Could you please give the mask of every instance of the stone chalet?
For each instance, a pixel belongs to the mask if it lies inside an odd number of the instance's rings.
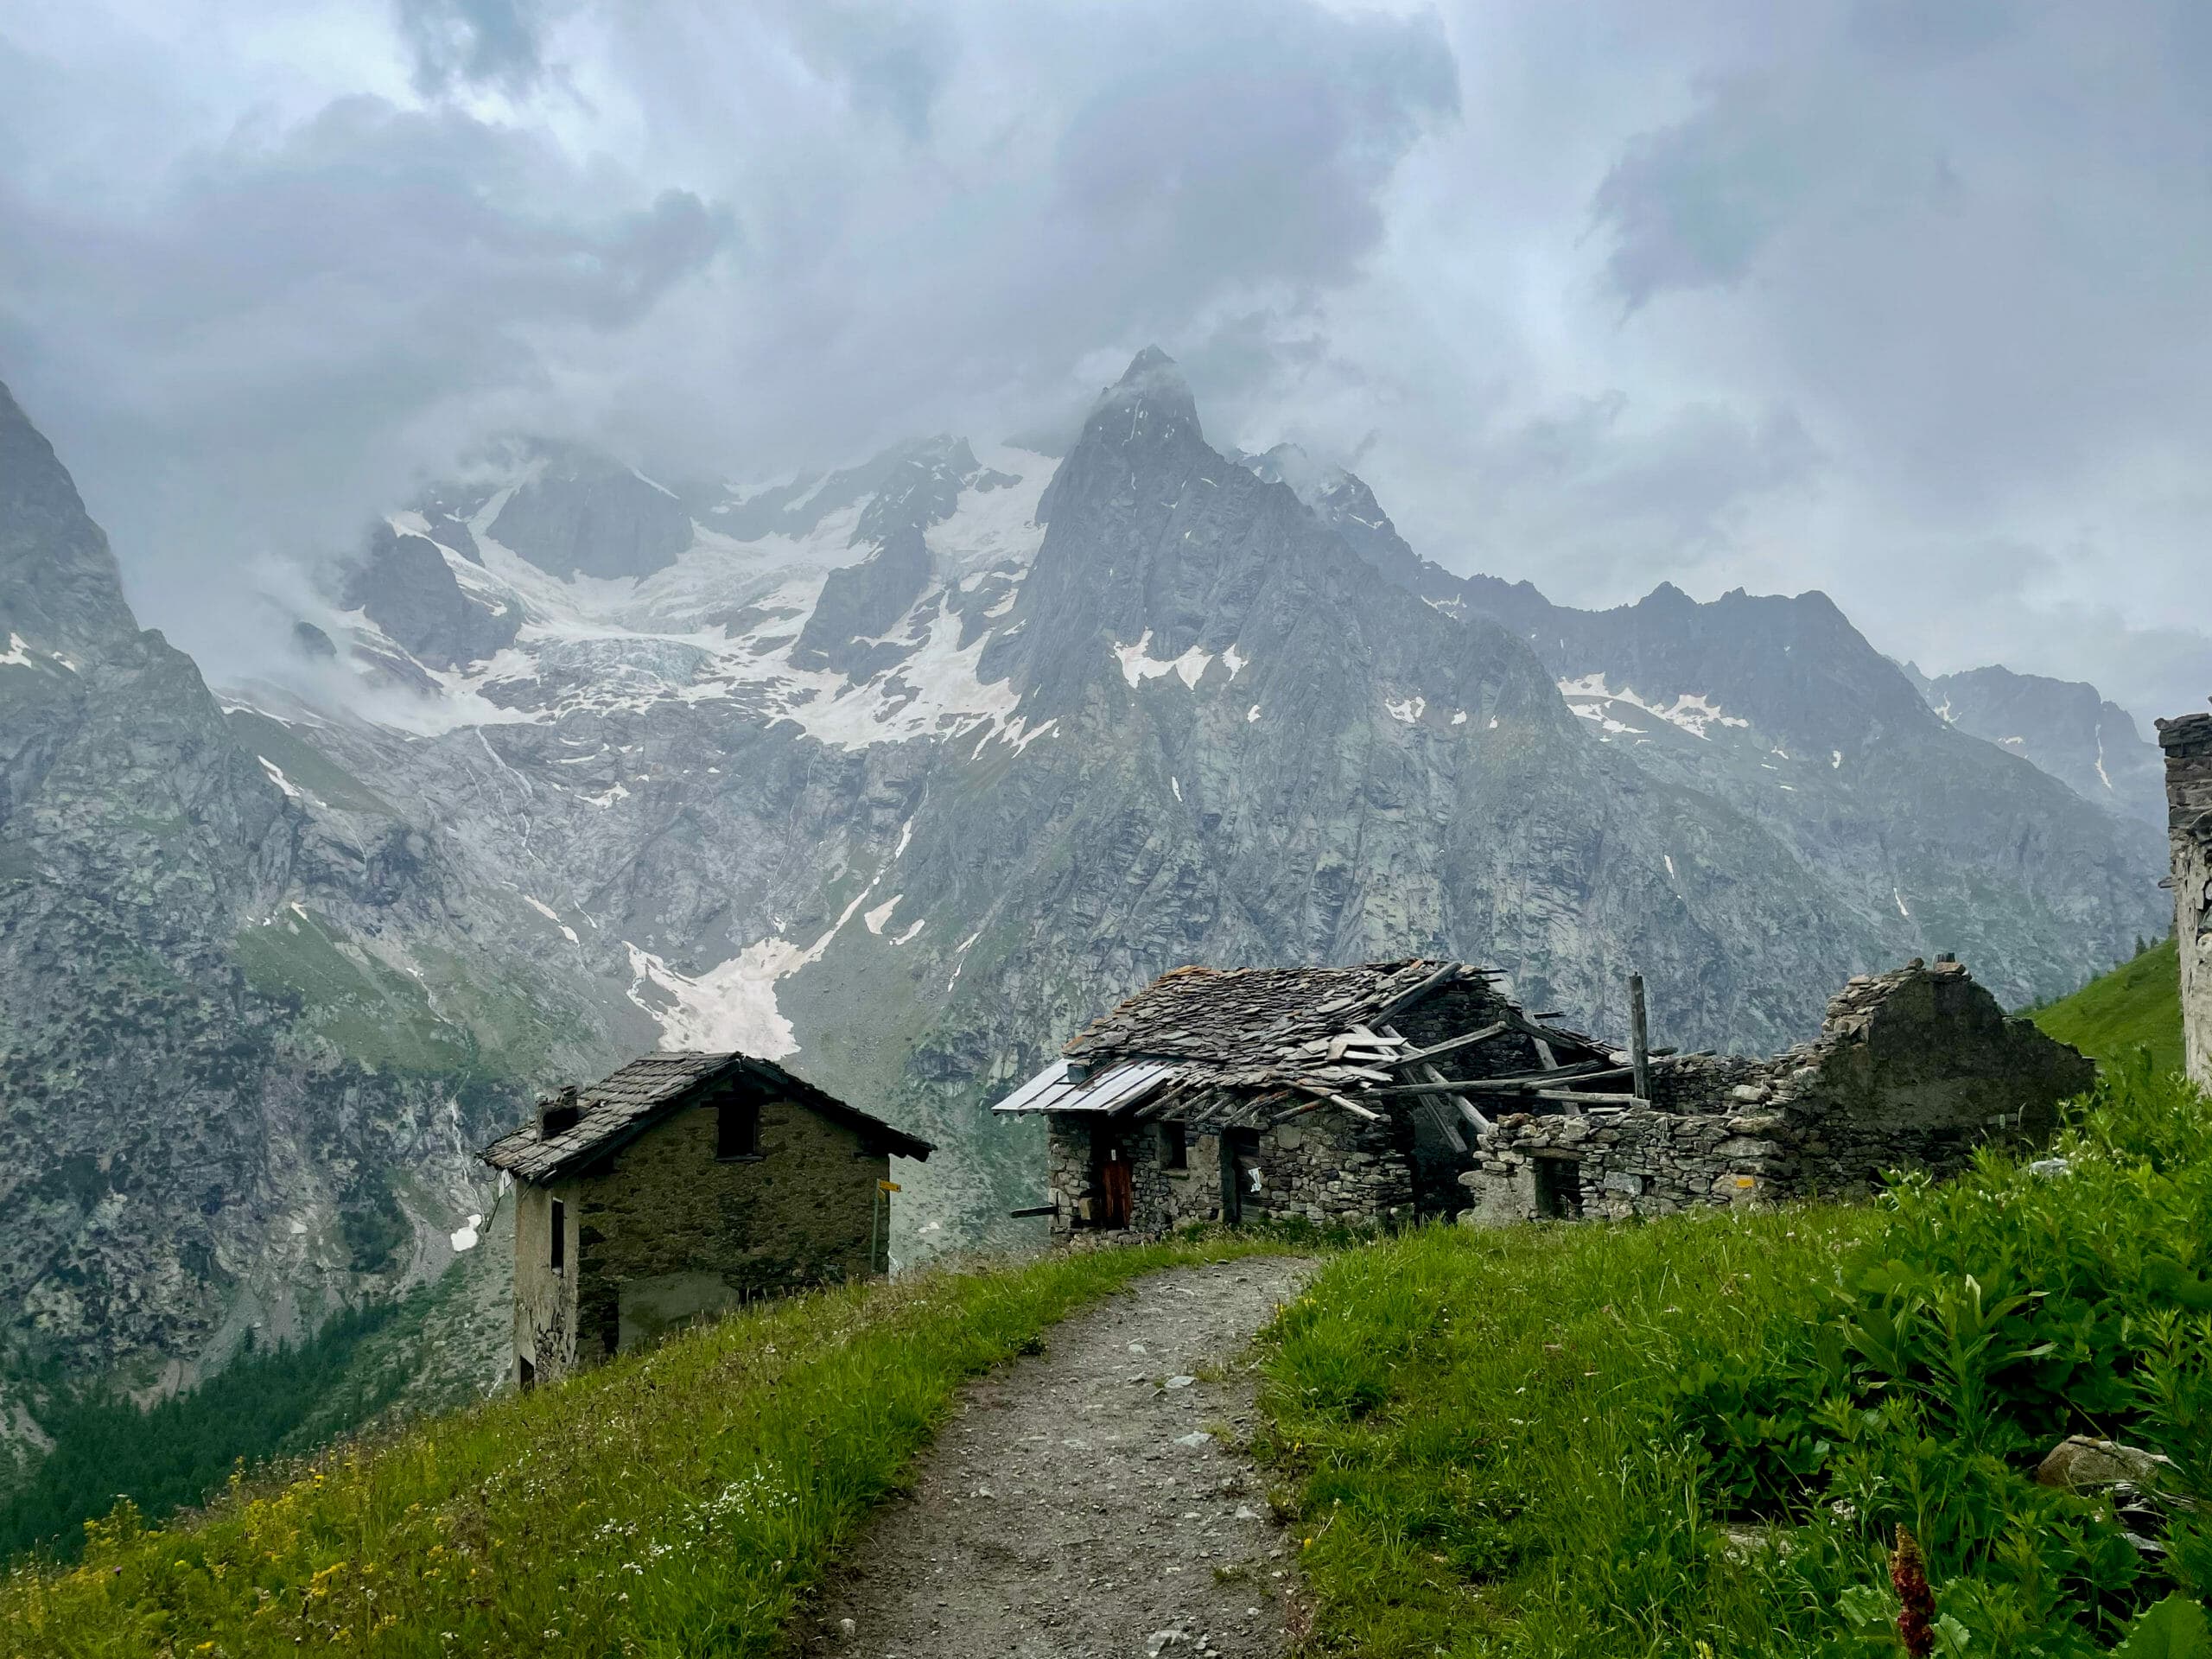
[[[2002,1010],[1953,960],[1854,979],[1831,1005],[1820,1039],[1770,1059],[1624,1051],[1514,1007],[1484,969],[1419,960],[1333,969],[1173,970],[1071,1040],[1060,1058],[995,1106],[999,1113],[1046,1116],[1053,1237],[1156,1233],[1188,1222],[1269,1216],[1369,1227],[1451,1215],[1470,1223],[1666,1212],[1691,1204],[1735,1203],[1864,1190],[1897,1166],[1956,1169],[1983,1140],[2033,1140],[2056,1127],[2057,1103],[2094,1080],[2091,1063]]]
[[[485,1148],[483,1160],[514,1178],[516,1199],[515,1351],[518,1383],[543,1382],[747,1300],[884,1271],[887,1264],[889,1158],[926,1159],[932,1146],[847,1104],[770,1062],[740,1054],[670,1052],[638,1058],[592,1087],[541,1100],[536,1122]]]
[[[2158,741],[2164,751],[2185,1058],[2189,1076],[2202,1086],[2212,1089],[2212,715],[2199,713],[2158,721]]]

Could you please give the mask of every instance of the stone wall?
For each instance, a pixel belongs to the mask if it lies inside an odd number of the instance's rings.
[[[1726,1204],[1866,1191],[1892,1168],[1956,1169],[1984,1141],[2035,1143],[2056,1128],[2058,1103],[2094,1083],[2093,1064],[2020,1019],[2008,1017],[1956,962],[1853,979],[1831,1003],[1819,1039],[1765,1060],[1695,1058],[1658,1066],[1650,1107],[1592,1108],[1585,1115],[1506,1115],[1478,1142],[1476,1166],[1459,1179],[1473,1201],[1462,1219],[1478,1224],[1548,1217],[1667,1214],[1691,1204]]]
[[[2158,741],[2164,753],[2176,932],[2179,957],[2185,1062],[2189,1075],[2202,1085],[2212,1088],[2212,715],[2197,714],[2158,722]]]
[[[1193,1133],[1188,1135],[1185,1170],[1167,1168],[1165,1138],[1156,1122],[1116,1122],[1071,1113],[1048,1119],[1047,1177],[1055,1242],[1154,1236],[1184,1224],[1222,1220],[1224,1152],[1221,1135]],[[1372,1227],[1411,1218],[1414,1200],[1410,1128],[1401,1117],[1374,1124],[1325,1106],[1258,1134],[1252,1158],[1260,1170],[1260,1192],[1238,1192],[1236,1219],[1301,1217],[1317,1224]],[[1096,1166],[1106,1146],[1113,1147],[1132,1168],[1132,1214],[1127,1232],[1107,1234],[1099,1230]]]
[[[886,1270],[889,1236],[875,1183],[889,1175],[887,1154],[866,1153],[859,1132],[784,1099],[760,1105],[760,1154],[747,1159],[716,1159],[718,1105],[712,1099],[671,1115],[616,1152],[607,1165],[550,1187],[519,1186],[517,1196],[516,1338],[518,1358],[533,1357],[540,1382],[746,1300]],[[550,1275],[546,1219],[553,1198],[564,1200],[570,1231],[566,1284]]]
[[[571,1180],[544,1186],[518,1183],[514,1190],[516,1244],[514,1274],[514,1332],[518,1382],[524,1362],[533,1365],[536,1381],[553,1381],[573,1368],[576,1361],[577,1182]],[[557,1275],[551,1268],[550,1231],[551,1205],[557,1199],[564,1204],[565,1268]]]

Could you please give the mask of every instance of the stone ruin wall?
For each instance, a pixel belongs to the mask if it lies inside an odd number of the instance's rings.
[[[1399,1118],[1372,1124],[1325,1107],[1259,1134],[1257,1150],[1262,1191],[1239,1196],[1243,1219],[1301,1217],[1319,1225],[1377,1226],[1410,1215],[1414,1200],[1408,1129]],[[1051,1233],[1055,1243],[1109,1242],[1166,1232],[1185,1224],[1217,1221],[1222,1215],[1222,1137],[1194,1131],[1187,1137],[1185,1170],[1167,1169],[1160,1124],[1148,1122],[1097,1125],[1130,1164],[1132,1177],[1131,1227],[1125,1232],[1107,1232],[1094,1226],[1096,1207],[1093,1118],[1071,1113],[1050,1116],[1047,1136],[1047,1196],[1054,1206]]]
[[[1462,1220],[1484,1224],[1572,1215],[1618,1217],[1665,1214],[1694,1205],[1738,1204],[1865,1191],[1893,1167],[1959,1168],[1983,1141],[2037,1141],[2056,1128],[2057,1103],[2089,1087],[2094,1065],[2022,1020],[2008,1017],[1956,962],[1854,978],[1831,1003],[1819,1039],[1767,1059],[1702,1057],[1660,1065],[1653,1078],[1654,1107],[1593,1108],[1586,1115],[1507,1115],[1479,1141],[1475,1166],[1459,1178],[1472,1200]]]
[[[2200,1084],[2212,1089],[2212,715],[2198,714],[2158,722],[2158,741],[2164,752],[2176,935],[2179,957],[2185,1063],[2189,1075]]]

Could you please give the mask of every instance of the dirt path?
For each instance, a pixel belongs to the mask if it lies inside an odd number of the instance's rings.
[[[874,1521],[820,1610],[809,1654],[873,1659],[1189,1659],[1283,1654],[1294,1578],[1282,1535],[1241,1451],[1255,1415],[1247,1343],[1313,1269],[1309,1262],[1268,1258],[1168,1270],[1052,1330],[1045,1356],[1024,1359],[974,1384],[932,1449],[912,1494],[887,1503]]]

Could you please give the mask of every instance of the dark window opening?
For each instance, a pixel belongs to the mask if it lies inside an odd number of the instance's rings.
[[[1255,1212],[1264,1211],[1259,1160],[1259,1139],[1257,1130],[1248,1128],[1233,1128],[1224,1131],[1220,1139],[1223,1192],[1222,1216],[1224,1222],[1234,1224],[1241,1221],[1248,1206]]]
[[[611,1304],[604,1310],[601,1324],[602,1344],[605,1354],[611,1357],[619,1351],[620,1337],[619,1304]]]
[[[1170,1122],[1160,1124],[1162,1167],[1173,1171],[1187,1170],[1188,1166],[1188,1144],[1187,1126],[1181,1122]]]
[[[1580,1163],[1568,1159],[1539,1158],[1535,1160],[1537,1216],[1546,1219],[1578,1219],[1582,1215]]]
[[[518,1382],[519,1389],[525,1392],[533,1389],[536,1383],[536,1369],[531,1358],[518,1357]]]
[[[718,1108],[716,1156],[719,1160],[745,1159],[760,1155],[760,1108],[756,1101],[724,1101]]]
[[[550,1264],[551,1272],[557,1275],[564,1273],[566,1255],[566,1224],[565,1203],[556,1198],[550,1204]]]

